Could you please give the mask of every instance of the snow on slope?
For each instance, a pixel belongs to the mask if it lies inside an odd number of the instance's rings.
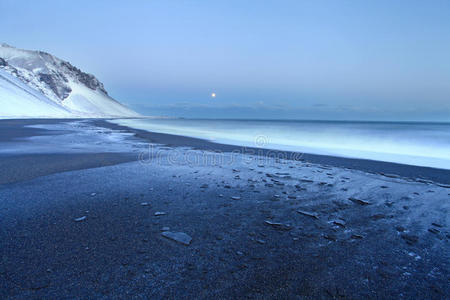
[[[1,44],[0,49],[0,117],[6,117],[10,118],[17,117],[136,117],[141,116],[109,97],[102,84],[92,75],[83,72],[69,63],[44,52],[24,50]]]
[[[31,88],[18,79],[0,69],[0,118],[8,118],[12,117],[25,118],[41,118],[45,117],[64,118],[71,117],[72,114],[66,109],[60,106],[37,91]]]

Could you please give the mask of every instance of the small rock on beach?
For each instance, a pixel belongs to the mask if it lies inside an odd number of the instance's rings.
[[[312,213],[300,210],[297,210],[298,213],[306,216],[311,217],[315,219],[319,219],[317,214],[316,213]]]
[[[160,234],[163,236],[167,238],[175,241],[182,244],[186,245],[190,245],[192,238],[188,235],[186,233],[180,232],[176,232],[164,231]]]
[[[355,203],[362,205],[369,205],[370,203],[366,201],[359,199],[351,197],[350,196],[349,200]]]

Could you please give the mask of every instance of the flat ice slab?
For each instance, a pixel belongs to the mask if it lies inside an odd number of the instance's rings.
[[[186,245],[190,245],[192,238],[188,235],[186,233],[180,232],[175,232],[165,231],[161,233],[162,235],[163,236],[170,239],[183,244]]]

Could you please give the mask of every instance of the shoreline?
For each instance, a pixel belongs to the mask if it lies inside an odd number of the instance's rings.
[[[9,120],[0,120],[0,142],[12,142],[12,139],[18,139],[29,138],[34,136],[61,135],[68,132],[34,128],[22,126],[42,124],[49,125],[71,122],[84,121],[95,126],[115,131],[125,132],[131,134],[138,139],[146,142],[165,145],[171,147],[188,147],[199,150],[217,152],[248,154],[264,157],[276,157],[294,161],[302,161],[315,164],[326,165],[346,169],[352,169],[389,177],[400,177],[415,181],[432,182],[446,186],[450,184],[450,170],[401,164],[381,161],[351,158],[277,150],[265,149],[217,143],[197,138],[153,132],[115,124],[103,119],[19,119]],[[125,153],[90,153],[28,154],[17,153],[9,154],[0,153],[0,158],[6,158],[0,166],[14,170],[21,166],[14,176],[19,180],[31,179],[39,176],[67,171],[98,167],[139,160],[139,154]],[[34,170],[27,170],[25,162],[31,161],[36,157]],[[0,184],[13,181],[0,177]]]
[[[135,134],[136,137],[149,141],[150,143],[163,144],[172,147],[190,147],[200,150],[230,152],[236,151],[243,154],[248,153],[264,156],[270,155],[290,160],[298,158],[310,163],[327,165],[335,167],[354,169],[370,173],[382,175],[394,175],[415,180],[428,180],[446,185],[450,184],[450,170],[410,165],[381,161],[324,155],[305,153],[299,153],[290,151],[265,149],[217,143],[202,139],[170,134],[152,132],[111,123],[106,120],[90,120],[94,125],[115,130],[123,130]]]
[[[32,125],[52,125],[65,124],[71,122],[83,121],[76,119],[16,119],[14,120],[0,120],[0,143],[5,149],[13,147],[18,150],[23,148],[29,150],[21,151],[9,151],[5,153],[0,152],[0,170],[8,170],[0,173],[0,185],[29,180],[39,177],[58,173],[114,165],[138,160],[137,155],[129,152],[108,152],[103,149],[85,152],[81,151],[58,151],[49,144],[43,153],[36,151],[32,147],[33,143],[29,140],[37,137],[52,138],[56,139],[72,132],[71,127],[60,130],[49,130],[41,128],[25,127]],[[57,148],[62,145],[56,144]]]

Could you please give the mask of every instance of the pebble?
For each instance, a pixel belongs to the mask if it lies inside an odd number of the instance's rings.
[[[354,239],[363,239],[363,236],[357,234],[353,234],[352,236],[351,234],[351,238]]]
[[[340,220],[337,220],[333,221],[333,223],[334,224],[341,227],[345,228],[345,222]]]
[[[158,211],[154,213],[154,216],[160,216],[168,214],[165,212],[162,212]]]
[[[85,216],[80,217],[73,220],[76,222],[80,222],[83,221],[88,217]]]
[[[405,230],[406,229],[402,226],[397,226],[395,227],[398,232],[404,232]]]
[[[30,289],[33,290],[40,290],[46,288],[50,286],[50,280],[44,277],[36,277],[32,282],[30,286]]]
[[[143,202],[142,201],[141,206],[149,206],[149,203],[147,202]]]
[[[389,174],[381,172],[379,174],[386,177],[393,178],[399,178],[400,176],[393,174]]]
[[[370,203],[366,201],[359,199],[351,197],[349,198],[347,198],[351,201],[358,204],[363,205],[369,205]]]
[[[441,232],[435,228],[429,228],[428,231],[434,234],[437,234]]]
[[[435,183],[436,185],[440,187],[447,188],[447,189],[450,188],[450,185],[446,184]]]
[[[337,239],[335,235],[332,235],[327,234],[323,235],[324,238],[331,241],[336,241]]]
[[[313,181],[314,180],[304,179],[300,179],[300,181],[308,183],[312,183]]]
[[[315,219],[319,219],[317,214],[316,213],[312,213],[300,210],[297,210],[297,213],[310,217],[311,217]]]
[[[234,200],[239,200],[242,198],[238,196],[232,196],[231,199]]]
[[[407,244],[410,244],[411,245],[415,243],[419,240],[419,237],[417,236],[404,233],[402,235],[401,233],[401,238],[405,240]]]
[[[269,221],[271,220],[265,220],[264,223],[271,226],[276,229],[283,230],[291,230],[292,228],[292,226],[286,224],[275,222]]]
[[[376,214],[374,215],[373,215],[370,217],[371,219],[376,221],[377,220],[383,219],[387,217],[383,214]]]
[[[165,231],[161,233],[161,235],[167,238],[175,241],[182,244],[186,245],[190,245],[192,238],[188,235],[186,233],[180,232],[175,232]]]

